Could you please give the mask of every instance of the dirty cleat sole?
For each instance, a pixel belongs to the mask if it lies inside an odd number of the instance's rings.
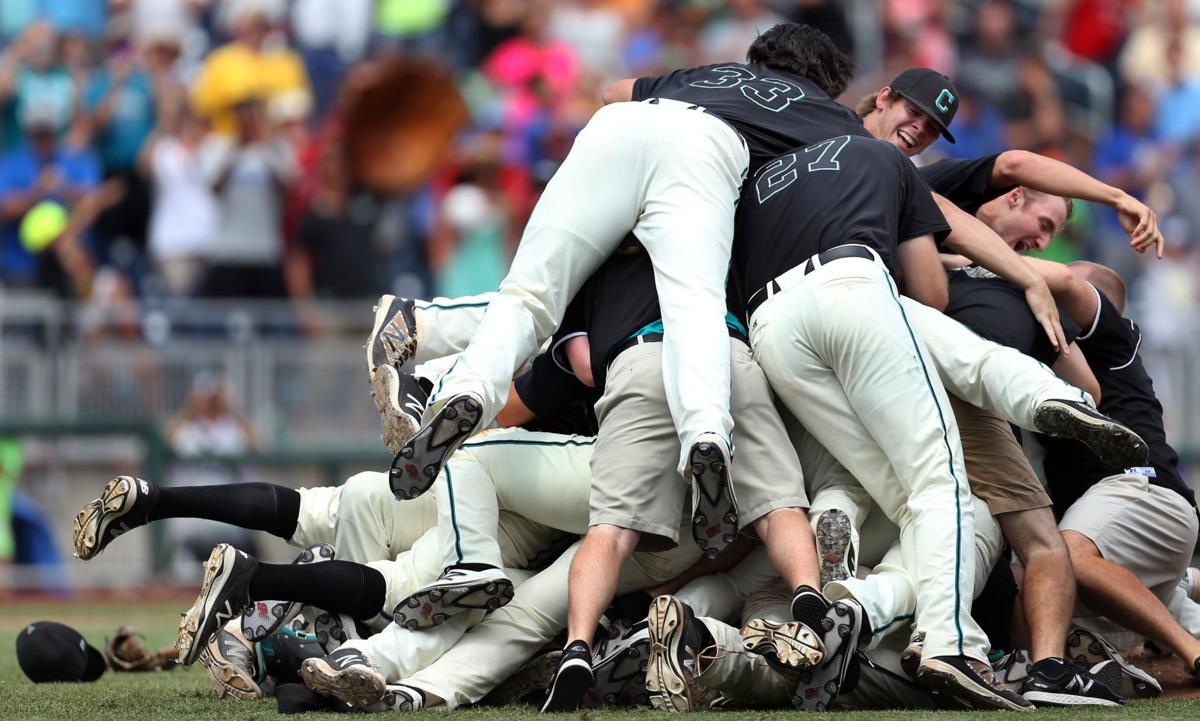
[[[431,487],[450,456],[479,428],[482,418],[482,403],[470,394],[462,394],[451,398],[433,417],[429,424],[419,430],[400,450],[393,459],[389,475],[389,486],[397,500],[410,500],[423,494]]]

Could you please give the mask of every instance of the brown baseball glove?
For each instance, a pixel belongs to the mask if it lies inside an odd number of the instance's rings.
[[[154,652],[147,650],[143,644],[142,636],[129,626],[122,626],[116,630],[115,635],[106,641],[103,653],[109,667],[116,671],[155,671],[172,669],[177,663],[177,653],[173,645]]]

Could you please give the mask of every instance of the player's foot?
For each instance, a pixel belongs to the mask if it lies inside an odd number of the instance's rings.
[[[263,697],[263,692],[258,683],[258,666],[253,643],[246,639],[237,620],[231,620],[213,636],[199,656],[199,660],[209,675],[213,688],[214,695],[218,698],[232,698],[242,700],[251,700]]]
[[[738,509],[730,474],[730,460],[726,443],[717,434],[703,434],[691,445],[686,470],[687,479],[692,482],[693,500],[692,529],[694,540],[703,552],[712,558],[735,540],[739,528]]]
[[[662,711],[687,712],[697,707],[695,695],[695,678],[702,670],[698,668],[702,652],[715,646],[709,631],[695,617],[690,607],[673,596],[663,595],[654,599],[648,611],[650,650],[646,674],[646,689],[650,696],[651,706]]]
[[[366,358],[369,381],[373,380],[373,376],[376,369],[383,366],[391,366],[398,369],[413,356],[417,346],[417,333],[414,310],[414,301],[396,297],[390,294],[383,294],[374,308],[374,322],[366,344]]]
[[[420,690],[413,687],[400,684],[388,684],[382,699],[375,703],[365,707],[361,710],[370,713],[398,711],[420,711],[424,706],[424,696]]]
[[[149,514],[160,494],[159,488],[152,482],[130,476],[118,476],[108,482],[98,498],[86,504],[73,521],[73,536],[76,556],[82,560],[89,560],[102,552],[113,539],[122,534],[149,522]]]
[[[481,703],[492,706],[508,706],[522,703],[539,705],[544,702],[546,693],[553,681],[556,669],[564,652],[560,644],[548,644],[487,695]]]
[[[1067,635],[1066,654],[1068,658],[1086,667],[1110,689],[1125,698],[1152,698],[1162,695],[1162,686],[1153,676],[1129,662],[1102,636],[1081,628],[1075,628]]]
[[[593,659],[594,684],[585,697],[584,706],[645,706],[649,704],[645,683],[651,644],[648,624],[644,621],[635,625],[621,637],[609,641],[605,646],[602,653],[597,653]]]
[[[830,582],[846,580],[854,575],[856,568],[856,556],[852,541],[852,526],[849,516],[839,509],[829,509],[819,514],[813,521],[818,556],[820,564],[821,588]]]
[[[901,667],[910,680],[915,681],[917,673],[922,657],[925,637],[923,633],[914,630],[910,638],[909,643],[901,654],[900,661]]]
[[[764,657],[773,664],[793,669],[806,669],[820,664],[825,653],[820,641],[815,632],[804,624],[796,621],[782,623],[760,618],[750,619],[740,631],[744,647],[747,651]]]
[[[359,631],[356,623],[348,614],[326,612],[322,611],[316,614],[313,621],[313,632],[319,644],[325,652],[329,654],[339,649],[341,645],[350,640],[356,640],[363,637]]]
[[[367,657],[358,650],[348,648],[337,650],[323,657],[306,659],[300,666],[300,675],[306,686],[317,693],[336,698],[356,708],[364,708],[380,702],[386,694],[386,680],[372,665]]]
[[[998,683],[989,664],[964,656],[940,656],[922,660],[915,676],[919,685],[936,693],[944,694],[974,709],[990,710],[1031,711],[1035,709],[1029,701]]]
[[[997,683],[1015,693],[1020,693],[1021,688],[1029,676],[1029,670],[1032,665],[1027,653],[1022,650],[1015,650],[1006,654],[992,664],[994,677]]]
[[[594,679],[591,663],[593,655],[587,644],[581,640],[575,640],[564,649],[545,700],[541,708],[542,713],[573,711],[578,709],[588,689],[592,686]]]
[[[1036,410],[1035,425],[1040,432],[1053,437],[1075,439],[1087,445],[1101,462],[1107,465],[1122,468],[1145,465],[1148,458],[1148,444],[1131,429],[1082,402],[1058,399],[1043,401]]]
[[[255,601],[244,612],[241,621],[241,632],[251,642],[261,641],[284,625],[290,622],[298,616],[302,607],[301,603],[290,601]],[[293,561],[293,565],[305,565],[332,560],[335,554],[333,546],[326,544],[316,544],[303,550]]]
[[[480,427],[482,420],[482,402],[474,394],[460,394],[449,399],[441,409],[394,456],[389,475],[389,485],[397,500],[409,500],[420,496],[430,488],[450,456]]]
[[[820,643],[824,651],[823,657],[818,665],[801,671],[792,692],[791,703],[794,708],[807,711],[825,711],[831,708],[840,693],[850,690],[856,682],[859,671],[857,655],[864,626],[868,626],[865,612],[860,604],[851,598],[834,602],[822,622]]]
[[[219,544],[213,550],[205,564],[205,573],[199,596],[191,607],[184,615],[180,624],[175,645],[178,653],[180,663],[187,665],[193,663],[213,635],[231,620],[238,617],[250,603],[248,591],[250,581],[255,575],[258,565],[257,561],[241,551],[227,544]]]
[[[484,570],[474,570],[452,567],[445,570],[436,581],[418,590],[398,604],[393,611],[394,622],[412,630],[437,626],[464,610],[482,609],[490,612],[505,605],[512,600],[514,591],[512,582],[506,577],[501,569],[490,567]]]
[[[1123,704],[1123,698],[1083,667],[1063,659],[1047,658],[1033,664],[1029,669],[1029,676],[1020,689],[1020,695],[1036,706],[1118,706]]]
[[[388,452],[394,456],[419,430],[421,417],[428,399],[428,394],[413,374],[399,371],[389,364],[376,369],[372,377],[371,394],[380,417],[381,439]]]

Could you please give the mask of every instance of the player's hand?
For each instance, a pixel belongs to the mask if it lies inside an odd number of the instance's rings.
[[[1156,213],[1143,203],[1130,195],[1124,194],[1114,206],[1123,229],[1127,232],[1131,240],[1131,246],[1136,252],[1143,253],[1152,245],[1156,248],[1156,257],[1162,259],[1165,240],[1158,228],[1157,217]]]
[[[1043,328],[1055,350],[1064,355],[1069,355],[1068,343],[1061,325],[1059,313],[1056,303],[1045,281],[1039,276],[1037,283],[1026,289],[1025,294],[1026,300],[1034,316]]]

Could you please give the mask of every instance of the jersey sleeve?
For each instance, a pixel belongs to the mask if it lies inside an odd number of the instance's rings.
[[[940,242],[949,234],[950,228],[944,216],[934,200],[932,194],[911,162],[897,151],[901,178],[904,189],[898,237],[898,241],[902,242],[926,235],[933,235],[935,241]]]
[[[1006,192],[1010,188],[995,188],[990,186],[991,177],[998,154],[974,159],[945,159],[919,169],[919,173],[931,190],[942,195],[967,212],[974,214],[982,204]]]

